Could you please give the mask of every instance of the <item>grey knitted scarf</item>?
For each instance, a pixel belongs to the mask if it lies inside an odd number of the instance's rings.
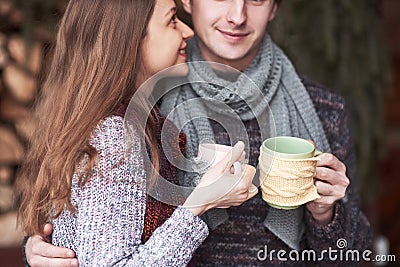
[[[268,129],[268,133],[261,133],[263,138],[276,135],[280,136],[284,135],[300,137],[313,140],[319,149],[325,152],[330,152],[330,147],[319,119],[309,95],[290,61],[280,48],[266,35],[263,40],[258,54],[240,76],[227,77],[209,67],[202,57],[195,37],[188,42],[188,62],[198,62],[189,65],[188,84],[183,85],[164,96],[161,105],[161,111],[171,119],[187,136],[186,158],[196,158],[198,151],[198,144],[206,142],[213,142],[214,136],[208,117],[212,114],[224,115],[227,121],[238,115],[242,121],[255,119],[265,121],[267,115],[271,126],[275,122],[275,128],[270,126],[260,128]],[[264,225],[291,248],[298,249],[301,237],[304,231],[303,218],[304,207],[292,210],[283,210],[270,207]],[[216,209],[208,212],[204,218],[212,229],[225,221],[228,217],[226,210],[222,209]],[[202,175],[193,175],[196,171],[195,167],[184,176],[183,183],[187,186],[195,186]],[[198,169],[197,173],[202,173]]]

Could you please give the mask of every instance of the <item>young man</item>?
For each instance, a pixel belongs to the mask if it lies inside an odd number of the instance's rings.
[[[284,54],[273,42],[267,34],[267,25],[274,18],[279,2],[272,0],[181,0],[185,11],[191,14],[195,31],[198,36],[188,46],[189,61],[205,60],[224,64],[241,71],[254,80],[264,95],[275,118],[277,135],[291,135],[313,140],[319,148],[328,153],[321,154],[317,167],[315,185],[321,197],[304,205],[298,210],[305,213],[288,213],[277,211],[267,205],[261,198],[260,194],[242,205],[228,210],[229,217],[209,233],[210,235],[197,251],[192,263],[198,266],[258,266],[283,264],[297,266],[307,265],[292,253],[293,248],[314,251],[315,257],[302,258],[306,261],[329,262],[340,260],[337,253],[329,254],[324,252],[342,249],[358,250],[360,254],[371,246],[371,235],[368,221],[360,210],[360,200],[355,179],[349,184],[349,178],[355,177],[355,155],[343,99],[332,92],[313,82],[298,77],[291,63]],[[26,248],[28,262],[35,266],[72,266],[77,263],[73,258],[73,252],[64,248],[58,248],[46,243],[37,235],[28,240]],[[259,150],[262,140],[257,122],[257,113],[253,117],[241,116],[241,111],[246,108],[236,110],[246,127],[250,142],[250,164],[257,165]],[[167,112],[180,103],[176,101],[189,91],[193,95],[204,97],[216,97],[220,92],[211,92],[213,88],[198,88],[194,86],[183,86],[175,95],[169,96],[163,102],[161,108]],[[212,136],[216,143],[229,144],[224,129],[210,120],[208,134]],[[250,96],[246,84],[237,83],[236,91],[245,98]],[[203,75],[220,79],[212,69],[199,69],[197,79]],[[198,132],[192,136],[188,135],[187,141],[198,143],[202,135]],[[296,232],[293,239],[285,237],[285,230]],[[294,222],[302,226],[297,229],[292,228]],[[346,247],[338,242],[345,240]],[[226,99],[227,105],[231,104],[230,99]],[[264,223],[266,218],[270,220],[269,224]],[[256,107],[262,113],[263,107]]]

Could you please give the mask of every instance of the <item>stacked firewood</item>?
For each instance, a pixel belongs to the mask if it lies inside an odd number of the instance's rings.
[[[21,230],[16,223],[16,204],[13,195],[13,189],[16,173],[25,153],[28,140],[33,133],[32,110],[33,103],[37,95],[38,89],[38,78],[42,68],[44,44],[49,40],[36,38],[37,34],[27,42],[26,38],[22,33],[22,29],[21,25],[24,18],[19,8],[13,4],[13,1],[0,0],[0,247],[6,247],[19,245],[21,241],[23,234]]]

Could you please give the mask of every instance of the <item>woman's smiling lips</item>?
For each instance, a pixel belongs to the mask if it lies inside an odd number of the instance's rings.
[[[180,56],[187,58],[188,54],[187,56],[186,50],[186,46],[187,46],[186,44],[183,48],[179,49],[179,51],[178,52]]]

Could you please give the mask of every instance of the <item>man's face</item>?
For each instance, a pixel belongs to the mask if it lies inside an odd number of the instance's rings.
[[[276,7],[273,0],[181,0],[186,11],[191,14],[195,31],[198,35],[199,47],[203,55],[206,60],[226,64],[238,69],[242,70],[247,67],[257,53],[266,30],[268,22],[274,18]]]

